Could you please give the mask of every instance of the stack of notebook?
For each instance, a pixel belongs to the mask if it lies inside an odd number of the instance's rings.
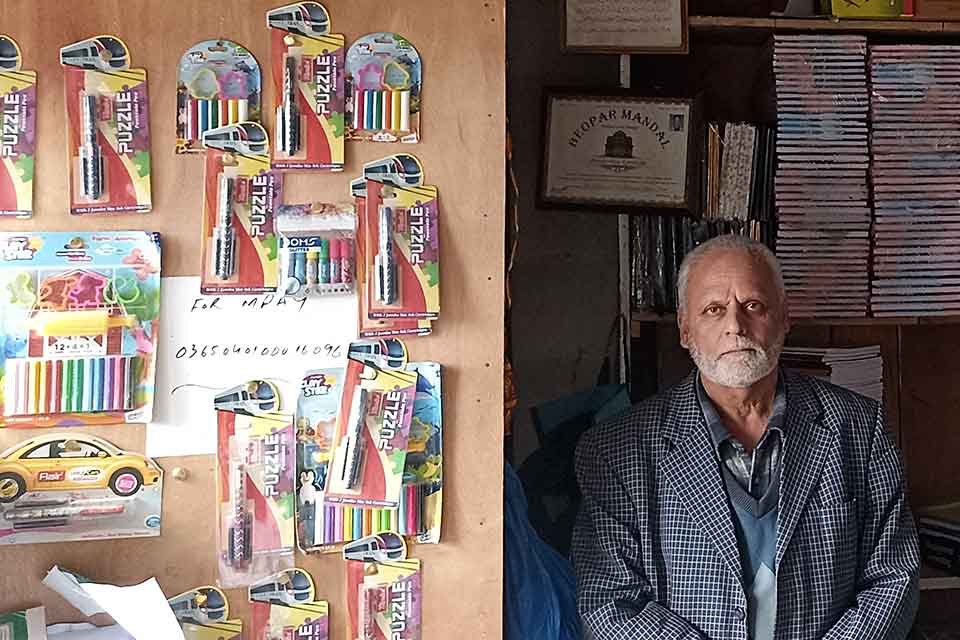
[[[879,345],[857,348],[806,348],[788,347],[783,350],[780,361],[782,366],[824,379],[834,384],[879,401],[883,399],[883,362]]]
[[[874,316],[957,314],[960,310],[960,183],[957,178],[960,166],[960,47],[940,45],[871,45],[870,52],[872,134],[871,142],[875,213],[872,298],[871,304]]]
[[[766,239],[773,208],[773,181],[775,144],[773,128],[745,123],[710,122],[707,127],[703,193],[702,218],[708,221],[741,221],[751,237],[762,241]]]
[[[869,233],[871,217],[867,179],[868,167],[866,39],[856,35],[775,35],[773,52],[777,97],[777,146],[776,205],[779,221],[776,246],[782,265],[792,314],[797,317],[865,317],[868,306]]]
[[[923,508],[918,510],[918,531],[922,557],[924,562],[929,565],[946,571],[954,575],[960,576],[960,502]]]

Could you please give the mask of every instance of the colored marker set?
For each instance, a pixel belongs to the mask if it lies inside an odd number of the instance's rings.
[[[71,214],[99,213],[146,212],[152,209],[149,116],[146,70],[129,68],[130,54],[125,42],[114,36],[102,35],[63,47],[60,51],[60,61],[64,69],[66,116],[68,126],[69,176],[70,180],[69,201]]]
[[[7,186],[0,191],[0,216],[31,217],[33,210],[33,187],[37,106],[37,72],[21,69],[20,48],[10,36],[0,35],[0,49],[5,57],[3,66],[0,70],[0,105],[3,121],[3,136],[0,148],[0,183]]]
[[[243,98],[225,99],[221,98],[211,99],[200,99],[190,96],[187,101],[186,106],[185,138],[188,144],[201,142],[203,134],[206,130],[237,123],[247,121],[249,117],[248,99]]]
[[[281,292],[296,299],[302,299],[308,296],[352,292],[354,287],[354,249],[355,217],[352,207],[317,203],[310,205],[281,205],[276,218],[276,227],[279,235]]]
[[[363,130],[387,130],[404,133],[410,131],[410,100],[411,92],[407,90],[400,91],[378,90],[355,90],[354,95],[353,128],[358,131]]]
[[[160,251],[158,235],[142,231],[102,231],[98,232],[0,233],[0,317],[5,318],[0,338],[5,346],[0,357],[0,426],[38,427],[151,422],[152,414],[160,301]]]
[[[4,416],[16,416],[81,412],[126,411],[133,407],[134,371],[138,366],[135,356],[116,356],[115,357],[73,358],[57,360],[23,359],[7,359],[4,381]]]

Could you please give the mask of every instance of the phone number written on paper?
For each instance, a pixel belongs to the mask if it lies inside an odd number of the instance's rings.
[[[321,344],[280,345],[270,344],[196,344],[192,343],[187,345],[179,345],[175,353],[175,358],[179,360],[204,359],[239,357],[280,358],[288,356],[322,356],[332,358],[340,358],[342,349],[341,345]]]

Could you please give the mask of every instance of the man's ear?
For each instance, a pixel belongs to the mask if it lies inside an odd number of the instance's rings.
[[[689,339],[689,328],[686,316],[685,314],[678,311],[677,316],[677,321],[680,339],[680,344],[683,348],[688,349]]]

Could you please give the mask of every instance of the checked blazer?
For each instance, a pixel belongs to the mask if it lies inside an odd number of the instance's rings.
[[[732,514],[712,442],[696,397],[694,374],[677,386],[586,432],[578,447],[576,469],[583,500],[574,535],[573,556],[578,584],[578,606],[587,638],[598,640],[683,639],[747,640],[747,601]],[[915,526],[906,500],[901,463],[877,402],[812,377],[786,371],[787,412],[784,429],[775,561],[777,580],[776,640],[895,640],[907,637],[918,605],[919,552]]]

